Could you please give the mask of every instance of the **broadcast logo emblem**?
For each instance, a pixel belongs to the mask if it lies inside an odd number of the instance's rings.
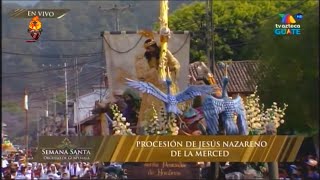
[[[302,20],[303,16],[301,13],[299,13],[293,16],[290,14],[279,14],[281,24],[275,24],[274,34],[277,36],[294,35],[300,35],[301,33],[301,26],[297,22]]]
[[[34,16],[29,23],[28,29],[28,33],[31,35],[32,39],[33,40],[27,40],[27,42],[36,42],[39,38],[41,34],[42,30],[42,24],[40,20],[39,16]]]

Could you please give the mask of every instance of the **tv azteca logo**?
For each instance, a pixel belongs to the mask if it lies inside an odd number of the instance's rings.
[[[300,24],[297,23],[297,21],[301,21],[303,17],[304,16],[300,13],[297,14],[293,16],[289,14],[279,14],[279,15],[281,19],[281,24],[275,24],[274,34],[277,36],[292,35],[300,35],[301,33],[301,28]]]

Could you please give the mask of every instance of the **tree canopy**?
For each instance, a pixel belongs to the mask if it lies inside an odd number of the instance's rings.
[[[319,97],[318,93],[319,77],[318,63],[319,41],[319,37],[318,33],[319,29],[319,17],[318,4],[314,1],[309,1],[301,8],[291,11],[292,15],[299,12],[303,14],[303,18],[300,23],[301,27],[301,36],[273,36],[274,23],[278,21],[279,17],[269,21],[263,28],[259,35],[258,41],[261,42],[257,48],[261,49],[261,65],[264,67],[259,85],[259,91],[264,102],[268,103],[272,103],[273,101],[286,103],[289,105],[287,109],[286,122],[281,131],[294,130],[300,132],[314,133],[318,131],[318,125]]]
[[[245,60],[258,59],[259,55],[259,52],[254,41],[258,35],[258,32],[261,28],[268,20],[278,16],[279,12],[287,11],[295,7],[299,7],[305,2],[301,1],[213,1],[213,14],[214,32],[215,58],[218,60],[224,60],[228,59],[239,60]],[[207,30],[206,27],[206,2],[194,2],[194,3],[183,6],[172,13],[169,18],[169,27],[174,31],[183,31],[187,30],[193,32],[194,35],[191,41],[191,60],[206,60],[206,46],[205,35]]]

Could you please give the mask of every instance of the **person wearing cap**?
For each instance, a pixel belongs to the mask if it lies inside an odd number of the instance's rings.
[[[28,163],[27,166],[26,171],[25,169],[26,173],[25,171],[25,176],[29,179],[31,179],[33,171],[32,173],[32,163]]]
[[[160,81],[159,75],[160,55],[160,50],[162,48],[158,46],[155,40],[151,39],[147,39],[144,43],[145,53],[142,55],[137,55],[135,61],[135,66],[137,79],[141,81],[147,82],[152,84],[159,89],[166,92],[166,85]],[[143,134],[144,121],[152,116],[148,110],[153,109],[149,107],[153,104],[158,111],[163,105],[162,102],[152,96],[147,94],[143,94],[140,108],[137,126],[137,134]],[[165,58],[166,62],[166,66],[170,74],[171,79],[176,85],[176,83],[180,68],[180,64],[178,60],[174,57],[172,53],[168,50]],[[145,115],[151,116],[149,117]]]
[[[320,177],[319,176],[318,167],[317,169],[318,162],[315,160],[311,158],[308,158],[305,162],[305,166],[304,173],[305,179],[315,180],[319,180]]]

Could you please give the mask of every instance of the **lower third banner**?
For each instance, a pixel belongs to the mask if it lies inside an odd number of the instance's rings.
[[[40,144],[33,156],[35,161],[40,162],[66,162],[77,161],[94,162],[98,161],[103,162],[201,162],[272,162],[276,161],[281,162],[290,162],[294,161],[304,138],[299,136],[128,136],[82,137],[54,137],[40,137]]]

